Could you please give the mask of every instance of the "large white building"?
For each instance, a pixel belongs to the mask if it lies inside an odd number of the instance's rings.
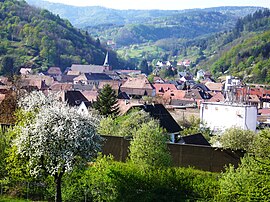
[[[205,102],[201,104],[200,115],[200,120],[208,127],[215,132],[223,132],[227,129],[233,127],[238,127],[245,130],[250,130],[254,131],[256,130],[257,120],[257,108],[254,106],[236,103],[217,103]]]

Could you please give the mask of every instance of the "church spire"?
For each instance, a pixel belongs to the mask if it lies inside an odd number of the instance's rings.
[[[108,50],[106,54],[106,55],[103,66],[111,66],[109,65],[108,54]]]

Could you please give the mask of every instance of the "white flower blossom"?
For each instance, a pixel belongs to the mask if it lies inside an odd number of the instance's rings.
[[[97,134],[96,129],[99,119],[90,114],[88,115],[78,113],[77,109],[72,108],[61,102],[55,99],[51,95],[47,96],[38,92],[34,92],[20,101],[21,108],[26,111],[33,111],[36,113],[32,123],[20,127],[20,134],[14,143],[17,147],[20,154],[29,158],[29,163],[32,174],[37,175],[43,168],[48,174],[54,175],[64,170],[66,172],[71,171],[74,167],[79,159],[90,161],[100,150],[101,137]]]

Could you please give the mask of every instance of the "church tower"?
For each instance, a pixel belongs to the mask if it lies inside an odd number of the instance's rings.
[[[110,65],[109,66],[108,54],[108,50],[106,54],[106,55],[103,66],[109,67]]]

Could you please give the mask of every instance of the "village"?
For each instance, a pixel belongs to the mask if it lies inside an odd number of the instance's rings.
[[[216,81],[211,77],[211,73],[200,69],[195,76],[187,72],[179,72],[174,80],[165,80],[157,75],[153,77],[153,81],[151,83],[145,74],[141,73],[141,70],[112,70],[107,52],[103,65],[87,65],[73,64],[63,72],[59,67],[51,67],[45,72],[33,73],[33,69],[22,67],[20,70],[20,79],[16,87],[28,91],[37,90],[46,93],[51,92],[59,96],[62,101],[66,101],[70,106],[77,106],[79,111],[83,113],[88,113],[104,85],[109,84],[116,93],[120,111],[120,115],[124,115],[131,108],[151,105],[161,108],[170,116],[169,123],[166,119],[166,130],[172,134],[171,141],[177,143],[176,139],[178,139],[181,128],[176,122],[187,119],[191,116],[199,117],[201,122],[205,124],[215,133],[219,133],[231,127],[238,127],[242,129],[256,131],[259,127],[268,127],[268,117],[270,117],[270,90],[267,90],[265,86],[252,84],[244,84],[239,79],[228,76],[224,77],[224,80]],[[14,87],[7,77],[0,76],[0,101],[5,100],[6,96]],[[159,61],[156,65],[156,69],[174,68],[170,62],[163,62]],[[189,66],[191,60],[179,61],[177,65]],[[7,115],[1,114],[2,117]]]

